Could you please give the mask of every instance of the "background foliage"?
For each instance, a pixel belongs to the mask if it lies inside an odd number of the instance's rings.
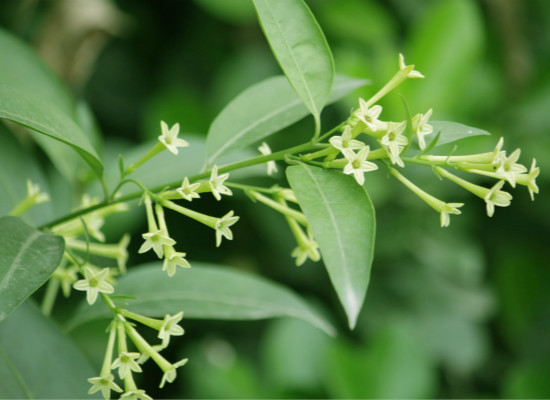
[[[419,171],[415,179],[430,191],[470,204],[444,231],[431,210],[382,173],[368,175],[367,186],[377,212],[376,248],[369,291],[355,331],[350,331],[323,267],[310,262],[297,269],[289,255],[293,245],[283,219],[240,197],[229,201],[241,219],[235,230],[235,240],[213,253],[210,231],[181,221],[178,231],[171,229],[172,236],[185,242],[196,260],[225,263],[260,274],[286,285],[322,306],[334,319],[340,333],[335,339],[299,320],[285,318],[254,322],[233,322],[184,320],[185,335],[172,346],[173,359],[191,358],[175,384],[160,393],[154,384],[140,383],[150,394],[162,397],[229,398],[234,397],[437,398],[542,398],[550,392],[548,376],[549,340],[548,202],[550,69],[550,8],[546,1],[312,0],[307,1],[324,32],[335,57],[336,72],[371,80],[373,85],[356,91],[356,95],[369,96],[393,74],[399,51],[428,79],[406,83],[400,90],[415,113],[433,107],[435,120],[453,120],[487,130],[494,136],[476,138],[478,144],[494,143],[502,135],[508,148],[522,147],[523,162],[535,156],[542,171],[539,181],[541,192],[533,204],[525,191],[518,191],[511,206],[498,210],[492,220],[486,217],[482,203],[450,185],[443,188],[427,172]],[[248,0],[144,1],[27,1],[5,0],[0,5],[0,26],[32,44],[83,104],[76,111],[96,147],[116,174],[117,153],[159,135],[159,120],[181,124],[183,131],[205,136],[214,117],[234,97],[251,84],[281,72],[270,51]],[[51,208],[30,216],[37,224],[46,221],[71,205],[69,182],[88,180],[86,165],[72,170],[66,158],[51,166],[43,152],[25,143],[43,162],[42,171],[28,172],[49,183],[53,200]],[[99,370],[105,342],[105,322],[94,322],[68,332],[75,344],[67,353],[67,363],[74,357],[87,357],[94,370]],[[311,116],[269,140],[273,150],[300,143],[314,128]],[[116,241],[127,228],[135,235],[146,228],[140,211],[115,217],[107,230],[108,239]],[[354,95],[323,112],[323,127],[343,120],[357,101]],[[387,117],[403,115],[401,100],[395,94],[382,101]],[[72,313],[79,299],[75,292],[54,315],[60,325]],[[6,321],[22,320],[37,311],[29,305]],[[216,202],[202,202],[203,211],[221,214]],[[136,239],[130,246],[132,266],[139,243]],[[14,139],[0,126],[2,144]],[[267,185],[285,180],[282,173],[277,180],[265,179]],[[44,329],[54,329],[48,320]]]

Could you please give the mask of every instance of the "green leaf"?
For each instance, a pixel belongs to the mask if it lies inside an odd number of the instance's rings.
[[[32,91],[9,84],[0,83],[0,117],[16,122],[72,147],[89,165],[100,177],[103,172],[103,166],[98,156],[80,126],[52,103],[36,95]]]
[[[316,126],[319,127],[319,115],[327,101],[333,84],[334,74],[334,64],[331,52],[322,31],[307,5],[301,0],[253,0],[260,23],[275,56],[293,88],[313,115],[316,121]]]
[[[246,89],[223,109],[213,122],[209,130],[207,138],[207,161],[209,165],[218,157],[254,143],[298,121],[308,115],[308,111],[285,78],[281,76],[269,78]],[[329,104],[335,102],[354,90],[369,83],[365,80],[338,75],[335,78],[334,86],[328,100]]]
[[[438,132],[441,132],[434,147],[436,147],[451,143],[460,140],[481,135],[490,135],[490,133],[484,130],[464,125],[456,122],[438,121],[429,121],[429,123],[433,128],[432,134],[426,137],[427,146],[431,145],[430,140],[436,136]],[[407,150],[405,155],[414,155],[421,152],[416,139]]]
[[[61,237],[42,233],[27,225],[19,218],[9,216],[0,218],[0,322],[6,317],[49,278],[61,260],[64,249],[64,242]]]
[[[27,193],[26,181],[29,179],[34,183],[39,185],[42,192],[51,193],[48,182],[45,178],[41,168],[36,161],[21,145],[7,129],[4,125],[0,123],[0,135],[2,143],[0,146],[0,216],[8,215],[18,203],[26,197]],[[53,206],[53,202],[46,202],[33,207],[22,215],[21,217],[25,222],[35,226],[51,221],[54,217]]]
[[[48,319],[41,312],[32,302],[27,301],[5,320],[0,325],[0,398],[22,399],[71,398],[90,398],[87,392],[90,386],[86,379],[98,375],[72,342]],[[92,398],[99,398],[96,393]]]
[[[303,300],[288,289],[261,277],[233,269],[227,266],[192,262],[192,269],[179,271],[174,277],[170,278],[161,270],[162,264],[158,262],[145,264],[138,268],[134,268],[117,282],[117,293],[136,297],[136,301],[129,301],[127,308],[134,312],[153,317],[161,317],[168,313],[176,313],[183,310],[186,318],[234,320],[251,320],[285,316],[302,319],[332,335],[334,334],[334,329],[324,318]],[[74,318],[68,322],[67,330],[72,329],[81,324],[94,319],[107,317],[111,314],[108,308],[99,303],[93,306],[85,304],[78,308]]]
[[[317,167],[301,164],[287,168],[287,177],[312,230],[321,252],[329,276],[347,315],[350,328],[354,327],[365,297],[370,277],[370,273],[374,250],[375,228],[375,215],[373,206],[365,189],[357,184],[353,178],[333,171],[327,171]]]

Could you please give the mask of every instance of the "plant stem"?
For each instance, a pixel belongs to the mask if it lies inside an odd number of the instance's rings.
[[[60,285],[59,279],[54,278],[50,278],[48,282],[42,303],[41,308],[42,313],[47,316],[50,316],[57,296]]]

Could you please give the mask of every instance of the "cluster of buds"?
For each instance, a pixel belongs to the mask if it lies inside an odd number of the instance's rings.
[[[27,189],[27,193],[26,197],[19,202],[10,212],[9,215],[14,216],[19,216],[23,214],[36,205],[47,202],[51,199],[48,194],[40,191],[40,186],[34,183],[29,179],[27,179],[26,184]]]
[[[501,189],[506,181],[514,188],[517,184],[527,186],[532,199],[538,191],[536,180],[539,170],[534,159],[529,172],[525,166],[517,163],[520,155],[520,149],[515,150],[509,157],[502,149],[502,138],[493,152],[461,156],[440,156],[424,154],[432,148],[439,136],[435,137],[431,144],[426,145],[426,136],[432,134],[434,129],[429,123],[433,109],[418,114],[408,120],[398,122],[381,120],[382,107],[375,103],[407,78],[424,78],[422,74],[414,69],[414,65],[405,65],[403,55],[399,54],[399,69],[392,79],[369,100],[359,99],[359,108],[354,111],[342,127],[342,134],[330,137],[327,147],[322,150],[302,156],[302,160],[329,168],[341,169],[344,174],[353,175],[359,186],[365,183],[365,173],[379,169],[374,160],[381,160],[386,164],[390,173],[440,214],[441,226],[448,226],[450,222],[449,214],[460,214],[460,208],[464,203],[446,203],[425,192],[409,180],[393,166],[404,168],[406,162],[430,166],[437,175],[450,180],[485,200],[488,215],[493,216],[495,206],[506,207],[513,197]],[[494,178],[498,180],[490,189],[474,184],[447,171],[445,167]],[[408,158],[402,155],[410,145],[414,137],[422,153],[414,157]],[[324,158],[322,162],[311,161],[320,157]]]
[[[288,188],[280,188],[276,187],[265,190],[266,194],[271,194],[272,197],[262,194],[257,190],[246,190],[247,195],[254,201],[258,201],[283,214],[297,243],[297,247],[292,251],[291,256],[295,258],[297,267],[302,265],[308,258],[315,262],[320,260],[320,255],[318,249],[318,245],[315,241],[307,220],[303,213],[289,206],[288,202],[299,204],[293,191]]]
[[[121,399],[151,399],[143,389],[138,389],[133,374],[142,372],[141,365],[151,358],[163,372],[163,376],[159,386],[161,388],[168,382],[173,382],[176,377],[176,369],[186,364],[187,358],[173,364],[159,353],[168,346],[171,336],[181,336],[184,332],[183,328],[178,325],[183,316],[183,311],[173,316],[167,314],[162,320],[146,317],[115,306],[109,298],[105,297],[106,302],[113,312],[115,316],[109,327],[109,337],[101,370],[99,376],[87,379],[92,385],[89,391],[89,395],[101,390],[104,399],[109,399],[111,391],[122,392]],[[158,331],[157,337],[162,340],[160,344],[150,345],[137,330],[134,323],[128,320],[133,320]],[[111,371],[117,369],[118,377],[123,381],[124,391],[115,381],[115,377]],[[128,344],[128,338],[133,345],[138,351],[129,351]],[[115,349],[115,340],[117,347],[117,357],[113,360]]]

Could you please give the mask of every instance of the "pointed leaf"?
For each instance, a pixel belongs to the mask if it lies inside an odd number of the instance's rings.
[[[329,276],[347,315],[350,328],[354,327],[365,297],[370,277],[370,273],[374,250],[375,226],[375,215],[373,206],[364,187],[358,185],[353,178],[334,171],[327,171],[320,168],[302,164],[287,168],[287,177],[312,230],[321,252]]]
[[[463,139],[481,135],[490,135],[490,133],[484,130],[464,125],[456,122],[440,121],[429,121],[428,123],[433,126],[433,131],[431,135],[426,136],[425,139],[429,147],[431,139],[434,139],[438,132],[441,132],[439,137],[433,147],[436,147],[450,143]],[[414,155],[420,153],[421,151],[416,140],[415,139],[406,152],[407,155]]]
[[[143,265],[130,271],[117,282],[117,293],[135,297],[135,301],[128,302],[127,309],[147,316],[161,317],[168,313],[172,314],[183,310],[185,318],[246,320],[288,316],[298,318],[308,322],[330,334],[334,334],[334,329],[320,314],[302,299],[288,289],[261,277],[233,269],[230,267],[196,262],[192,262],[192,269],[180,271],[172,279],[161,270],[162,264],[157,262]],[[67,329],[72,329],[81,324],[97,318],[109,317],[111,311],[99,303],[91,307],[85,303],[77,310],[75,318],[68,323]]]
[[[322,31],[307,5],[301,0],[253,0],[261,25],[274,54],[286,76],[298,95],[313,115],[317,121],[330,93],[334,77],[334,64],[331,52]]]
[[[98,375],[75,345],[59,329],[52,321],[45,317],[31,301],[27,301],[5,320],[0,323],[0,398],[5,399],[56,399],[81,399],[90,398],[87,392],[91,386],[86,379]],[[98,398],[99,393],[91,396],[91,398]]]
[[[281,76],[269,78],[246,89],[223,109],[213,122],[209,130],[207,141],[207,161],[209,165],[220,156],[252,144],[298,121],[308,115],[308,111],[285,78]],[[334,85],[328,101],[329,104],[335,102],[354,90],[369,83],[365,80],[336,75]]]
[[[61,237],[42,233],[27,225],[19,218],[7,216],[0,219],[0,322],[47,280],[56,268],[60,261],[64,250],[64,242]]]

